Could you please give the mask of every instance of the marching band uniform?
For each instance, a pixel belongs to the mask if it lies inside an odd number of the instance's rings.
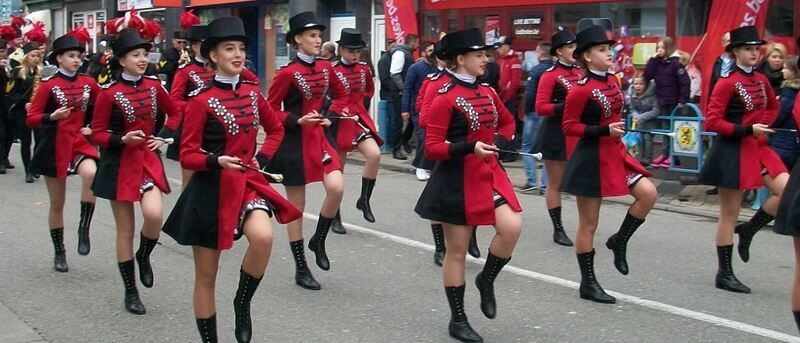
[[[577,66],[564,64],[558,60],[554,65],[543,73],[539,81],[535,101],[536,114],[544,118],[540,127],[531,153],[541,153],[544,161],[566,161],[570,151],[574,148],[576,140],[572,137],[566,139],[562,130],[562,124],[565,101],[568,91],[572,89],[578,81],[584,77],[584,72]],[[556,243],[566,246],[573,246],[572,242],[566,234],[564,230],[561,218],[561,206],[547,209],[554,228],[553,239]],[[561,30],[552,37],[552,46],[550,50],[551,56],[556,56],[556,50],[563,46],[575,43],[576,38],[574,34],[567,30]]]
[[[127,132],[142,130],[147,136],[156,135],[162,138],[170,138],[177,126],[177,109],[157,77],[147,76],[133,76],[122,72],[118,80],[103,86],[96,100],[92,121],[93,139],[101,148],[101,159],[98,166],[92,190],[97,197],[119,202],[136,202],[141,200],[144,193],[156,187],[164,194],[168,194],[170,190],[159,152],[148,149],[147,144],[126,145],[122,139]],[[135,274],[133,260],[119,262],[119,268],[125,287],[125,304],[128,311],[137,314],[145,314],[145,309],[139,298],[135,282]],[[153,275],[149,257],[158,241],[141,235],[140,246],[135,256],[139,266],[140,278],[145,287],[152,287]],[[124,30],[113,44],[115,60],[134,50],[141,48],[148,50],[151,45],[143,41],[134,31]],[[162,113],[166,113],[168,119],[162,132],[157,134],[155,130],[157,117]]]
[[[630,189],[643,178],[652,176],[627,151],[620,138],[610,136],[610,124],[620,122],[622,117],[624,99],[617,78],[611,73],[587,70],[584,78],[578,81],[567,94],[564,106],[562,128],[565,136],[578,138],[577,142],[566,166],[561,188],[564,192],[583,197],[600,198],[628,195]],[[581,298],[603,303],[614,303],[615,299],[606,293],[596,280],[594,270],[594,250],[584,253],[576,253],[582,275],[581,279],[580,294]],[[614,266],[623,274],[627,274],[628,270],[625,254],[627,241],[644,221],[644,218],[636,218],[628,212],[618,232],[610,237],[606,246],[614,252]],[[577,36],[577,48],[574,55],[580,56],[585,50],[597,45],[614,43],[607,38],[604,28],[594,26],[581,31]]]
[[[27,74],[24,78],[20,75],[22,67],[21,65],[14,68],[11,73],[6,89],[8,95],[9,107],[9,115],[13,117],[16,129],[15,137],[21,140],[20,148],[21,156],[25,173],[25,183],[34,183],[34,174],[31,168],[31,145],[32,141],[31,134],[38,143],[39,130],[28,128],[26,124],[27,113],[25,106],[31,99],[39,85],[41,73],[40,67],[29,69]],[[31,42],[23,46],[21,52],[26,56],[39,48],[37,43]]]
[[[453,74],[453,78],[437,90],[437,96],[428,110],[421,113],[427,115],[425,147],[427,157],[437,162],[429,180],[415,207],[415,212],[425,219],[449,224],[474,226],[496,224],[495,209],[506,204],[515,212],[523,211],[509,179],[496,157],[481,158],[473,154],[477,142],[493,142],[496,135],[508,139],[514,135],[514,118],[505,107],[494,89],[487,85],[478,83],[475,76]],[[464,309],[464,284],[457,286],[444,286],[451,310],[450,335],[464,342],[482,342],[481,338],[469,325]],[[490,250],[484,269],[476,279],[476,285],[481,294],[481,309],[488,318],[495,318],[496,309],[493,288],[495,278],[510,258],[503,258],[493,255]],[[489,49],[483,43],[483,36],[479,29],[470,29],[451,33],[445,36],[447,49],[446,57],[452,58],[463,52]]]
[[[763,175],[773,178],[788,171],[780,158],[769,145],[766,137],[757,138],[753,134],[752,124],[760,123],[771,125],[778,116],[779,106],[774,92],[766,76],[754,69],[734,65],[730,71],[722,74],[711,95],[705,123],[705,130],[718,133],[703,166],[698,181],[702,184],[710,185],[722,188],[744,190],[761,188]],[[716,278],[716,287],[734,292],[749,293],[750,289],[739,281],[734,274],[731,263],[732,255],[732,245],[717,246],[719,268]],[[738,252],[745,263],[749,260],[749,246],[755,233],[775,218],[760,208],[749,222],[737,225],[735,231],[739,236]],[[729,52],[735,47],[746,45],[762,45],[767,43],[760,39],[755,28],[748,26],[731,31],[731,43],[727,48]]]
[[[41,80],[38,90],[31,102],[31,106],[26,118],[28,128],[40,129],[40,139],[35,148],[31,162],[31,169],[33,173],[64,180],[69,175],[77,174],[79,165],[86,159],[98,160],[99,156],[96,146],[80,132],[82,128],[87,127],[91,121],[91,108],[100,88],[92,77],[76,73],[72,75],[60,68],[57,73]],[[95,206],[94,202],[81,201],[80,220],[78,229],[79,243],[78,251],[82,255],[87,255],[90,249],[89,240],[89,230]],[[67,34],[55,40],[50,58],[53,65],[57,64],[56,57],[64,52],[72,50],[83,52],[84,48],[74,36]],[[57,120],[51,120],[50,115],[62,106],[72,108],[69,117]],[[63,272],[67,269],[64,251],[56,256],[56,269]],[[58,236],[63,238],[63,227],[61,228],[51,228],[51,231],[62,231]],[[55,242],[56,250],[63,246],[63,241]]]

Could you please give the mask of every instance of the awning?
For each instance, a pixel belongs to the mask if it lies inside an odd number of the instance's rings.
[[[31,13],[38,11],[44,10],[48,10],[60,8],[63,6],[62,1],[44,0],[23,0],[22,2],[23,6],[28,6],[28,12]]]
[[[491,1],[481,0],[424,0],[421,7],[426,10],[456,9],[477,8],[490,8],[514,6],[528,6],[545,5],[558,4],[581,3],[589,3],[608,2],[610,1],[598,0],[539,0],[535,1],[527,0],[495,0]],[[620,0],[616,0],[611,2],[622,1]]]
[[[189,6],[193,7],[204,6],[208,6],[228,4],[235,3],[254,2],[256,1],[250,0],[190,0],[190,4]]]

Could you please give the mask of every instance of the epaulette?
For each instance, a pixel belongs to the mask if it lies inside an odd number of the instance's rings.
[[[114,85],[115,83],[116,85],[116,81],[112,81],[110,82],[105,84],[100,87],[103,89],[107,89]]]
[[[730,70],[726,71],[722,73],[721,72],[720,78],[727,78],[732,74]]]
[[[367,63],[362,61],[359,61],[358,64],[365,65],[367,65]]]
[[[583,78],[578,81],[577,80],[577,84],[582,85],[584,85],[588,82],[589,78],[589,77],[585,77]]]
[[[49,76],[39,79],[41,80],[39,81],[47,81],[51,79],[56,75],[54,74]]]
[[[489,87],[490,85],[491,84],[484,82],[479,83],[483,86],[485,86]]]
[[[435,72],[428,75],[431,81],[434,81],[440,78],[442,74],[441,72]]]
[[[545,70],[549,72],[550,71],[551,71],[555,70],[556,66],[556,64],[553,65],[547,69]]]
[[[449,91],[453,87],[454,83],[451,81],[446,83],[438,90],[439,95],[440,94],[443,94]]]
[[[210,87],[204,85],[203,87],[197,88],[189,93],[187,96],[188,97],[194,97],[206,90],[210,89]]]
[[[186,67],[192,63],[185,63],[181,64],[178,68],[178,69],[182,69]]]
[[[291,61],[279,67],[278,69],[282,69],[287,67],[296,62],[296,60],[291,60]]]
[[[250,80],[242,80],[239,82],[246,84],[254,85],[258,85],[260,83]]]
[[[143,75],[143,77],[150,79],[157,80],[161,80],[157,77],[159,76],[151,75]]]
[[[334,67],[338,65],[339,63],[340,65],[340,60],[336,60],[336,61],[331,62],[331,65]]]

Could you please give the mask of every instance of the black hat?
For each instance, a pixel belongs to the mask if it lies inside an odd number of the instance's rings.
[[[119,59],[129,52],[138,49],[142,48],[149,51],[152,46],[151,44],[143,40],[135,31],[128,29],[121,31],[112,44],[113,55]]]
[[[460,54],[473,51],[487,50],[493,47],[485,43],[485,39],[483,34],[479,28],[471,28],[465,30],[457,31],[447,34],[442,40],[442,44],[443,44],[441,56],[447,59],[452,58]]]
[[[58,38],[53,42],[52,51],[48,58],[48,60],[51,64],[56,65],[57,61],[56,57],[68,51],[78,51],[81,53],[85,52],[85,47],[78,41],[76,37],[70,34],[66,34]]]
[[[23,45],[22,50],[24,55],[26,55],[32,51],[36,50],[39,48],[39,44],[36,42],[30,42]]]
[[[208,34],[208,26],[204,25],[193,25],[189,30],[187,37],[187,40],[191,42],[202,42],[207,38]]]
[[[758,31],[755,26],[744,26],[730,31],[730,44],[726,48],[726,52],[731,52],[734,48],[747,45],[763,45],[768,43],[760,38]]]
[[[187,35],[186,32],[182,31],[174,31],[172,39],[187,39]]]
[[[241,18],[232,16],[216,18],[208,24],[206,31],[206,36],[201,49],[201,55],[208,60],[210,51],[218,42],[229,41],[240,41],[247,44],[249,41]]]
[[[434,43],[434,56],[439,59],[443,59],[442,60],[446,59],[446,49],[444,37],[442,39]]]
[[[579,55],[586,50],[597,45],[608,44],[610,45],[615,43],[615,41],[608,38],[606,30],[602,27],[594,25],[586,28],[578,33],[576,39],[577,47],[573,55]]]
[[[293,37],[298,34],[304,31],[314,29],[323,30],[327,29],[325,25],[319,24],[315,16],[314,12],[306,11],[295,15],[289,19],[289,24],[290,28],[286,35],[286,40],[288,44],[293,44]]]
[[[495,41],[494,46],[495,47],[499,47],[503,45],[510,45],[512,44],[512,40],[510,37],[506,36],[501,36]]]
[[[550,56],[556,56],[556,50],[561,47],[567,45],[571,44],[576,43],[576,37],[571,31],[567,30],[561,30],[552,36],[551,41],[552,46],[550,50]]]
[[[356,29],[350,28],[344,28],[341,32],[340,40],[336,42],[339,46],[348,48],[353,49],[361,49],[365,47],[366,43],[362,39],[361,31]]]

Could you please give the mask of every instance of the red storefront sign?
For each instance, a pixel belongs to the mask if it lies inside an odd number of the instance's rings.
[[[386,17],[386,22],[387,38],[391,39],[395,39],[398,44],[403,44],[406,36],[410,34],[418,35],[418,31],[415,8],[412,0],[384,0],[384,6]]]
[[[565,4],[574,3],[592,3],[607,2],[609,1],[597,0],[539,0],[535,1],[527,0],[495,0],[491,1],[481,0],[424,0],[422,4],[423,9],[428,10],[457,9],[496,7],[519,6]]]

